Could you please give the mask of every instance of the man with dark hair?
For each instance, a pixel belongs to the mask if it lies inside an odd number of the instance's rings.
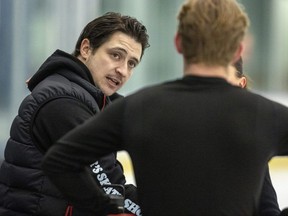
[[[102,156],[115,151],[126,150],[132,159],[141,207],[144,216],[214,216],[218,215],[237,216],[250,216],[259,214],[259,201],[268,161],[275,155],[288,155],[288,108],[237,86],[232,85],[227,81],[229,74],[235,71],[231,68],[243,53],[244,40],[249,24],[249,19],[242,6],[235,0],[186,0],[182,6],[178,15],[178,28],[175,37],[176,50],[183,56],[183,78],[148,87],[117,101],[102,112],[68,133],[50,148],[43,161],[42,168],[51,180],[75,206],[80,206],[90,211],[90,215],[96,215],[97,210],[109,203],[109,199],[89,177],[90,175],[85,166]]]
[[[274,190],[270,176],[269,167],[267,164],[267,168],[265,172],[265,177],[260,197],[259,206],[259,216],[271,216],[275,215],[276,216],[280,214],[280,210],[275,189]],[[248,83],[246,75],[243,72],[243,60],[241,56],[238,61],[234,64],[234,68],[235,68],[234,72],[230,73],[228,78],[227,81],[233,85],[235,85],[245,89],[247,88]]]
[[[19,112],[11,127],[11,136],[7,143],[5,151],[5,159],[0,170],[0,216],[48,215],[52,216],[77,215],[88,216],[83,210],[79,211],[71,205],[48,179],[44,174],[41,168],[41,163],[45,153],[59,138],[75,127],[101,111],[107,105],[120,96],[116,93],[126,82],[130,77],[134,69],[140,62],[145,50],[149,45],[147,31],[144,25],[134,18],[129,16],[124,16],[118,13],[109,12],[91,21],[82,31],[72,55],[60,50],[56,51],[46,60],[35,74],[27,83],[28,87],[31,92],[23,101],[20,107]],[[94,181],[99,185],[119,184],[125,186],[125,202],[138,207],[135,185],[127,185],[121,164],[116,160],[116,152],[112,152],[88,165],[89,172],[93,173]],[[104,189],[107,194],[118,195],[123,192],[106,185]],[[133,213],[133,209],[126,205],[126,212]],[[69,158],[73,155],[68,154],[64,157]]]

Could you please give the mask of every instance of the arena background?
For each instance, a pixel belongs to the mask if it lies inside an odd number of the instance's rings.
[[[54,51],[58,48],[71,53],[82,28],[91,20],[107,11],[116,11],[136,17],[146,25],[150,36],[151,47],[147,50],[141,63],[128,83],[120,92],[125,95],[129,94],[144,86],[181,76],[182,66],[182,59],[176,52],[173,45],[173,38],[176,28],[176,14],[183,0],[59,0],[0,0],[0,163],[3,159],[5,144],[9,136],[9,129],[12,121],[17,112],[18,107],[24,96],[28,94],[25,82],[39,67],[42,62]],[[245,73],[250,79],[249,85],[250,89],[288,106],[288,63],[287,59],[288,53],[288,29],[287,25],[288,17],[288,0],[241,0],[251,18],[251,27],[246,41],[247,47],[244,57],[244,65]],[[287,158],[275,158],[269,163],[272,180],[278,195],[280,207],[288,207],[288,162]],[[121,152],[118,157],[123,162],[128,181],[134,182],[132,165],[125,152]]]

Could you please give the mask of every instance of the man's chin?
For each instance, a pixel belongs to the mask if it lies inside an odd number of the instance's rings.
[[[106,91],[102,91],[104,95],[109,96],[113,95],[115,93],[117,93],[115,92],[119,89],[115,90],[111,91],[113,90]]]

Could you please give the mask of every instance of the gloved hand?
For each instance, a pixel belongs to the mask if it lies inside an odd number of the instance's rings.
[[[98,216],[106,216],[109,214],[119,214],[124,212],[124,198],[123,196],[115,195],[106,195],[107,199],[99,208],[99,209],[96,210],[95,215]]]
[[[113,195],[109,195],[105,194],[102,199],[101,197],[100,203],[98,202],[96,207],[94,206],[96,205],[83,208],[83,206],[73,206],[73,216],[106,216],[110,214],[116,214],[123,213],[124,207],[124,198],[121,196]]]

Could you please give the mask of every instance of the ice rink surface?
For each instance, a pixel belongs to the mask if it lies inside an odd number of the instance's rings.
[[[278,198],[279,205],[280,209],[287,208],[288,206],[288,157],[282,157],[277,158],[273,158],[269,165],[270,169],[270,172],[272,183],[276,191]]]

